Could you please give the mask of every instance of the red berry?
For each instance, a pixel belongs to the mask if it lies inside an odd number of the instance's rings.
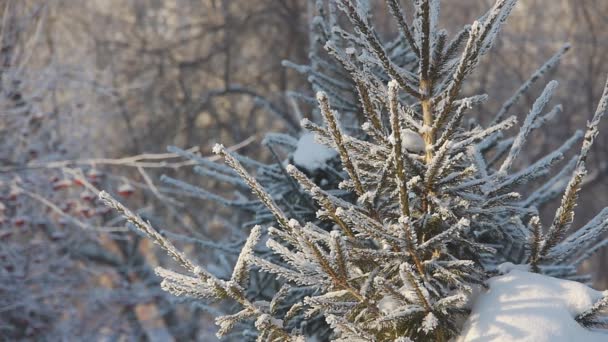
[[[61,180],[58,180],[53,183],[53,190],[58,190],[67,188],[71,186],[72,184],[69,180],[65,179]]]
[[[60,209],[64,212],[68,213],[73,206],[73,203],[69,202],[67,202],[60,205]]]
[[[124,183],[118,187],[117,192],[120,196],[127,197],[133,194],[134,193],[134,189],[130,184],[126,183]]]
[[[88,191],[85,191],[81,193],[80,198],[85,201],[92,201],[95,197],[95,196],[92,192]]]
[[[12,189],[8,194],[7,196],[8,200],[12,201],[16,201],[19,195],[20,195],[20,191],[16,189]]]
[[[79,209],[80,214],[87,218],[89,218],[93,216],[94,215],[94,211],[90,208],[89,207],[81,206]]]
[[[93,180],[101,178],[103,175],[104,174],[96,169],[90,169],[87,173],[87,177],[91,180]]]
[[[20,216],[16,217],[12,221],[14,225],[18,227],[24,226],[29,221],[26,217]]]

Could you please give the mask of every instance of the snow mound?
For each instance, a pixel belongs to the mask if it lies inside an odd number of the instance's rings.
[[[312,133],[306,133],[302,135],[298,141],[296,149],[293,155],[293,159],[295,164],[308,170],[309,171],[313,172],[324,167],[328,161],[337,155],[337,152],[332,149],[320,144],[316,142]]]
[[[425,151],[426,146],[424,141],[421,135],[414,131],[409,129],[401,129],[402,143],[402,147],[406,150],[413,153],[421,153]]]
[[[489,280],[489,290],[482,294],[475,300],[472,312],[465,323],[462,333],[456,341],[462,342],[469,341],[526,341],[543,342],[578,341],[593,342],[608,341],[608,334],[587,329],[576,322],[574,317],[588,309],[602,297],[602,293],[592,289],[581,283],[559,279],[525,271],[520,267],[510,264],[502,264],[499,269],[508,273]]]

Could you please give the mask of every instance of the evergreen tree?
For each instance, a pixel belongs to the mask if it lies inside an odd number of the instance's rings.
[[[265,163],[254,160],[236,152],[232,153],[237,160],[245,166],[254,170],[256,179],[278,206],[292,217],[305,222],[311,222],[328,231],[332,229],[333,223],[316,214],[321,207],[286,171],[285,164],[291,163],[308,176],[314,184],[347,201],[356,199],[350,192],[337,188],[347,175],[341,171],[339,154],[331,148],[314,142],[314,134],[303,129],[294,133],[267,133],[262,143],[269,150],[273,162]],[[335,27],[338,11],[335,2],[309,2],[316,15],[309,25],[310,38],[309,65],[301,65],[288,61],[283,62],[284,66],[306,76],[313,91],[322,91],[331,95],[339,104],[342,124],[351,128],[351,134],[366,140],[367,133],[359,127],[367,121],[364,114],[365,106],[371,106],[364,80],[354,74],[355,70],[364,69],[371,73],[381,82],[387,82],[390,78],[386,71],[363,59],[341,58],[350,44],[347,34]],[[247,238],[247,233],[252,226],[273,224],[276,220],[267,206],[256,197],[248,196],[249,186],[233,169],[173,146],[168,150],[197,162],[194,171],[201,176],[234,186],[237,200],[231,200],[202,188],[165,175],[160,179],[167,184],[196,197],[217,202],[253,218],[245,222],[242,228],[229,226],[230,247],[205,241],[198,241],[219,251],[213,273],[218,276],[230,274],[231,270],[225,270],[226,258],[236,261],[240,250],[231,246],[241,246]],[[316,98],[305,92],[288,92],[286,96],[294,106],[291,113],[280,112],[264,98],[258,100],[280,118],[284,118],[287,127],[295,116],[300,121],[304,115],[300,105],[316,108]],[[405,41],[399,37],[383,44],[399,68],[413,72],[417,69],[417,60]],[[256,273],[246,290],[250,295],[269,300],[282,285],[273,274]],[[309,317],[299,314],[291,318],[293,326],[299,326],[308,333],[324,338],[329,332],[322,314]],[[281,306],[288,309],[296,302],[311,294],[313,289],[299,291],[285,299]],[[322,122],[321,110],[315,109],[309,116],[313,122]],[[266,248],[259,251],[263,258],[275,258],[272,252]],[[334,44],[334,48],[325,48],[329,39]],[[369,8],[365,8],[366,16],[370,16]],[[282,152],[288,155],[287,161],[282,156]],[[359,102],[359,97],[367,100]],[[234,310],[230,305],[226,310]],[[171,232],[163,232],[170,236]]]
[[[465,97],[462,93],[468,77],[492,46],[516,1],[499,0],[479,19],[450,38],[446,31],[436,27],[440,6],[437,0],[414,0],[411,24],[397,0],[385,0],[401,34],[394,42],[383,43],[373,26],[368,3],[361,0],[339,0],[317,5],[319,16],[313,21],[318,33],[316,37],[346,73],[346,80],[326,70],[341,70],[314,57],[311,66],[296,68],[309,74],[316,96],[321,121],[302,120],[302,126],[322,144],[336,151],[340,168],[321,168],[333,176],[316,178],[305,165],[286,165],[277,157],[277,163],[267,166],[231,152],[218,144],[213,151],[223,157],[228,167],[199,160],[214,176],[251,190],[260,202],[241,201],[238,205],[254,207],[259,219],[242,248],[230,279],[221,279],[189,259],[155,229],[103,192],[100,196],[138,229],[166,250],[189,274],[156,268],[164,289],[177,295],[209,300],[230,299],[239,304],[238,312],[216,318],[221,337],[243,321],[254,322],[259,341],[303,341],[312,334],[305,328],[306,319],[322,315],[331,330],[322,339],[361,341],[447,340],[457,335],[473,288],[497,273],[497,266],[505,262],[528,265],[532,271],[558,277],[580,279],[576,267],[604,244],[597,239],[608,229],[608,208],[576,232],[570,232],[576,200],[586,172],[585,162],[597,132],[598,123],[608,108],[608,82],[595,113],[585,133],[577,132],[550,154],[520,169],[514,168],[530,134],[562,111],[560,106],[547,109],[558,82],[550,81],[536,100],[522,124],[508,114],[510,107],[556,64],[569,47],[565,47],[530,77],[485,125],[463,117],[488,97],[484,94]],[[282,286],[269,298],[255,297],[249,280],[252,267],[273,275]],[[551,226],[543,229],[537,207],[564,192]],[[585,326],[595,326],[598,312],[606,308],[606,298],[576,317]],[[552,170],[581,139],[581,151],[551,176]],[[296,148],[296,139],[286,136],[271,135],[266,142]],[[171,179],[172,183],[208,197],[216,196]],[[356,120],[338,113],[351,113],[362,119],[361,127],[353,126]],[[255,250],[264,233],[266,251]],[[533,192],[519,190],[537,184],[546,177]],[[351,29],[337,24],[347,17]],[[507,130],[519,126],[516,134],[509,138]],[[245,167],[257,168],[255,178]]]

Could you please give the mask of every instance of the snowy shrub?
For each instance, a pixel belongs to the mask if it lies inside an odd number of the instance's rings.
[[[49,4],[10,0],[0,6],[0,167],[0,340],[12,341],[31,340],[62,340],[75,337],[94,340],[108,334],[139,339],[146,333],[143,326],[146,322],[137,317],[136,309],[138,305],[161,303],[167,317],[173,309],[167,302],[169,295],[158,288],[158,280],[138,249],[139,239],[112,220],[111,210],[97,199],[96,188],[115,189],[113,193],[125,200],[135,189],[126,178],[117,176],[108,166],[138,166],[141,174],[146,175],[146,158],[157,158],[150,163],[172,162],[172,154],[162,160],[157,155],[132,156],[124,160],[96,159],[76,160],[85,147],[80,138],[90,132],[80,119],[90,111],[99,89],[92,86],[83,86],[84,72],[61,63],[57,58],[47,58],[38,48],[49,14]],[[83,97],[91,102],[83,105]]]
[[[467,78],[492,46],[516,1],[498,0],[485,14],[449,39],[446,31],[438,29],[439,0],[414,0],[411,24],[396,0],[385,1],[400,30],[399,40],[384,44],[374,29],[367,1],[341,0],[318,6],[320,16],[312,22],[319,27],[326,50],[349,75],[348,83],[319,75],[313,58],[312,67],[300,67],[310,73],[320,116],[317,121],[301,120],[307,132],[299,139],[284,135],[270,135],[265,142],[287,147],[292,156],[286,164],[275,152],[276,164],[266,165],[229,151],[220,144],[214,150],[228,166],[214,164],[196,156],[200,172],[250,190],[258,199],[230,201],[174,179],[165,179],[187,191],[256,212],[256,218],[231,274],[223,279],[192,261],[153,227],[103,192],[100,197],[125,216],[132,226],[158,244],[184,268],[186,274],[157,267],[163,289],[177,295],[212,301],[229,299],[238,305],[236,312],[216,318],[220,337],[247,322],[253,322],[258,341],[302,341],[313,335],[306,326],[307,320],[322,316],[329,327],[328,333],[317,338],[341,341],[445,341],[458,336],[471,309],[471,300],[474,290],[502,282],[508,275],[485,282],[505,269],[505,263],[521,264],[520,268],[543,274],[516,278],[518,282],[532,282],[548,276],[578,280],[577,266],[606,243],[597,240],[608,230],[608,208],[577,231],[571,231],[576,199],[586,173],[585,162],[597,132],[597,127],[608,106],[608,83],[595,113],[584,134],[579,131],[548,156],[517,169],[517,160],[531,134],[561,112],[560,105],[547,109],[558,82],[549,81],[521,124],[508,111],[555,64],[568,48],[563,48],[524,83],[486,125],[465,118],[465,114],[486,100],[487,94],[463,96]],[[586,303],[561,307],[582,330],[604,324],[599,314],[606,307],[607,299],[593,292]],[[562,194],[562,199],[551,225],[542,227],[537,207]],[[259,284],[250,280],[261,271],[273,276],[277,285],[269,298],[261,294]],[[581,151],[553,170],[580,141]],[[334,150],[334,154],[310,144],[310,133],[314,133],[316,142]],[[304,144],[315,155],[302,156]],[[314,175],[322,169],[329,177]],[[346,18],[350,27],[338,26]],[[256,169],[255,178],[246,168]]]

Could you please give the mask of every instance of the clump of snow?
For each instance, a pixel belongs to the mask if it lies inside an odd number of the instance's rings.
[[[425,151],[426,145],[421,135],[418,133],[410,129],[402,129],[401,134],[402,148],[406,151],[413,153],[420,153]],[[393,134],[392,134],[387,138],[391,144],[395,144],[395,138]]]
[[[304,133],[298,141],[296,149],[292,156],[295,164],[312,172],[324,168],[328,161],[336,156],[338,153],[334,150],[316,142],[312,133]]]
[[[212,152],[215,154],[219,154],[224,148],[224,146],[222,144],[216,143],[212,149]]]
[[[386,294],[377,302],[377,306],[380,310],[380,311],[386,315],[393,315],[401,313],[405,313],[409,310],[404,310],[402,301],[399,300],[390,294]],[[405,299],[415,303],[417,299],[417,295],[412,288],[407,285],[404,285],[397,289],[397,290]],[[382,278],[378,277],[374,279],[376,284],[380,284],[386,281]],[[425,288],[421,288],[423,295],[428,296],[428,293]],[[418,311],[415,307],[412,306],[411,310]],[[417,307],[421,310],[423,310],[423,307]]]
[[[410,129],[401,129],[402,147],[410,152],[416,153],[425,152],[425,143],[423,139],[420,134]]]
[[[523,264],[524,265],[520,264],[517,265],[510,262],[506,262],[497,266],[497,270],[502,274],[506,274],[512,271],[513,270],[526,271],[530,271],[530,269],[529,265]]]
[[[421,330],[426,333],[428,333],[432,331],[437,327],[438,323],[438,321],[435,315],[431,312],[427,314],[423,320]]]
[[[499,266],[499,271],[509,273],[489,279],[489,290],[482,294],[475,300],[472,312],[465,323],[462,333],[456,341],[493,341],[497,342],[516,341],[554,342],[579,341],[591,342],[608,341],[608,336],[605,332],[589,330],[575,321],[575,317],[589,308],[602,297],[602,293],[577,282],[559,279],[525,271],[520,266],[508,263]]]
[[[387,315],[392,313],[396,311],[400,308],[401,304],[391,295],[385,295],[378,301],[377,306],[380,310],[382,312]]]

